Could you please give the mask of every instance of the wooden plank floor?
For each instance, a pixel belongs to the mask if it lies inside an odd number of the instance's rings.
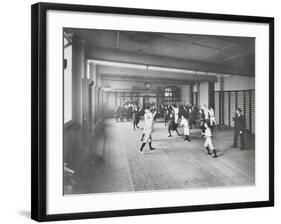
[[[116,122],[112,119],[107,119],[105,123],[104,135],[95,144],[99,146],[93,148],[89,155],[92,158],[90,163],[84,163],[82,168],[78,175],[78,182],[73,193],[97,193],[120,192],[173,189],[217,187],[232,186],[251,185],[255,184],[255,162],[254,139],[252,135],[247,136],[246,144],[247,148],[241,152],[239,148],[231,148],[233,137],[233,130],[229,128],[224,128],[221,130],[215,130],[213,134],[214,145],[218,153],[219,158],[213,158],[205,153],[204,146],[204,140],[200,138],[200,130],[196,129],[191,129],[191,142],[183,141],[184,137],[172,133],[173,137],[168,138],[168,132],[163,122],[156,122],[153,134],[153,146],[155,150],[149,152],[147,144],[145,154],[139,154],[139,149],[141,144],[140,140],[142,133],[141,128],[134,131],[131,122]],[[179,133],[183,133],[182,128]]]

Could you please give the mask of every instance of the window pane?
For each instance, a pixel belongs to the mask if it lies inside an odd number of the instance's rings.
[[[164,100],[167,102],[178,101],[180,101],[180,88],[176,87],[166,87],[164,91],[164,96],[165,96]]]
[[[66,66],[64,69],[64,123],[69,122],[71,119],[72,121],[72,45],[68,45],[64,50],[64,58],[66,61]]]

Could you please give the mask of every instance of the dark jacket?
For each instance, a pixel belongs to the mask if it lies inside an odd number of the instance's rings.
[[[238,118],[237,114],[233,119],[236,132],[237,131],[244,131],[245,129],[245,116],[241,114]]]
[[[205,114],[204,111],[201,111],[201,113],[199,113],[200,126],[203,127],[204,127],[205,118]]]
[[[175,123],[174,119],[175,120],[174,112],[173,114],[172,112],[172,117],[169,117],[172,119],[170,119],[168,128],[171,130],[173,130],[173,131],[177,129],[178,125],[179,124]]]

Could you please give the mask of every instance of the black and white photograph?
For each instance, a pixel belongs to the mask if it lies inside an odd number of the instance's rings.
[[[92,29],[64,27],[62,31],[63,45],[63,127],[63,196],[86,194],[122,193],[206,189],[255,186],[256,182],[255,154],[256,99],[255,95],[256,40],[255,36],[227,36],[190,33],[171,33],[118,30]]]
[[[208,224],[279,223],[281,211],[281,199],[278,195],[281,184],[281,149],[281,100],[281,66],[280,59],[281,22],[280,5],[279,1],[211,0],[196,1],[176,0],[172,1],[130,0],[97,0],[29,1],[13,0],[3,2],[1,9],[1,100],[1,212],[0,223],[16,223],[103,224]]]
[[[47,221],[110,217],[131,216],[274,206],[274,18],[258,16],[178,11],[66,4],[39,3],[32,6],[32,83],[32,108],[31,137],[32,143],[31,172],[31,218],[38,221]]]

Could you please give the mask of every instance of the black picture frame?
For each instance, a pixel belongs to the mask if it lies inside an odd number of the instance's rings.
[[[31,104],[32,149],[31,162],[32,160],[31,172],[32,176],[31,189],[31,218],[38,221],[72,220],[76,219],[95,218],[125,216],[186,212],[246,208],[263,207],[274,206],[274,18],[268,17],[263,17],[219,14],[201,13],[177,11],[170,11],[130,8],[108,7],[83,5],[65,4],[43,3],[32,4],[31,19],[31,42],[32,40],[31,49],[31,75],[32,79],[31,86],[32,106]],[[222,21],[263,23],[269,25],[269,108],[269,196],[269,200],[264,201],[203,205],[189,206],[166,207],[154,208],[106,211],[48,215],[46,212],[46,149],[47,108],[46,99],[47,94],[46,81],[46,18],[46,14],[48,10],[66,11],[94,13],[104,13],[145,16],[177,18],[183,18],[200,19]]]

